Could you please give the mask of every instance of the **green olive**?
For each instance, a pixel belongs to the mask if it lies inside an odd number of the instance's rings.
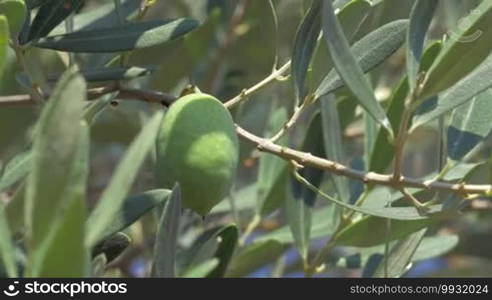
[[[204,94],[190,94],[179,99],[171,105],[164,118],[157,139],[157,178],[159,185],[165,188],[172,188],[175,183],[180,183],[183,205],[204,216],[227,195],[235,177],[237,167],[239,150],[238,145],[238,140],[231,115],[221,102],[212,96]]]

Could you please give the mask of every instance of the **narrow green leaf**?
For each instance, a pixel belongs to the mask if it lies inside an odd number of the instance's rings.
[[[377,101],[369,81],[365,78],[364,73],[352,53],[348,42],[344,35],[343,31],[335,15],[331,0],[324,0],[322,19],[323,33],[328,45],[332,59],[338,72],[345,83],[360,102],[364,109],[370,113],[372,117],[393,135],[393,131],[389,122],[383,109]]]
[[[374,151],[372,153],[369,166],[369,171],[380,173],[384,173],[393,159],[394,155],[394,147],[388,139],[388,133],[384,130],[379,130],[374,147]],[[405,100],[410,91],[408,78],[406,77],[402,79],[391,97],[389,105],[387,110],[387,114],[394,131],[398,130],[401,120],[402,115],[405,109]],[[420,61],[418,72],[426,71],[432,64],[440,52],[442,46],[441,42],[433,42],[426,50]]]
[[[15,258],[15,247],[13,242],[11,233],[8,222],[6,217],[4,205],[0,203],[0,254],[2,262],[5,267],[8,276],[12,278],[18,277],[17,268]]]
[[[37,47],[51,49],[62,51],[94,53],[103,52],[117,52],[128,51],[156,46],[179,38],[200,26],[196,20],[183,18],[170,21],[151,21],[136,23],[132,23],[116,28],[85,31],[81,31],[62,35],[57,35],[48,37],[41,39],[33,44]]]
[[[334,232],[336,220],[334,218],[333,210],[333,206],[329,206],[328,208],[324,208],[314,211],[312,217],[312,223],[310,235],[312,239],[323,237],[327,237]],[[268,240],[274,240],[280,243],[285,244],[292,244],[294,240],[289,226],[284,226],[268,233],[266,233],[255,239],[254,243],[261,242]]]
[[[337,96],[338,103],[337,106],[340,122],[341,131],[344,133],[348,126],[354,122],[356,118],[357,100],[350,94],[345,96]]]
[[[427,100],[424,104],[428,106],[428,108],[418,113],[414,118],[411,130],[412,130],[428,122],[433,120],[470,100],[475,96],[486,90],[492,86],[492,81],[489,79],[492,78],[492,55],[490,55],[480,66],[467,76],[458,82],[451,88],[442,94],[437,98]]]
[[[372,216],[397,220],[419,220],[426,219],[430,217],[445,217],[458,213],[452,210],[448,211],[444,210],[442,205],[434,205],[427,207],[427,208],[425,213],[420,211],[415,207],[393,207],[385,208],[369,206],[358,206],[349,204],[328,195],[324,193],[307,181],[303,179],[303,183],[312,190],[317,192],[325,199],[335,204],[353,211]]]
[[[289,172],[288,167],[285,161],[281,162],[277,161],[276,169],[272,169],[275,173],[272,184],[267,191],[267,193],[263,194],[263,201],[260,207],[260,215],[264,216],[269,214],[281,207],[284,202],[286,198],[286,189],[288,184]],[[272,161],[277,159],[279,157],[269,157]]]
[[[490,117],[492,114],[492,90],[489,89],[475,97],[475,99],[457,108],[453,113],[451,119],[451,123],[447,130],[448,152],[448,157],[454,161],[459,161],[476,146],[488,136],[492,128],[490,121]]]
[[[471,12],[463,26],[459,26],[456,32],[450,32],[450,39],[433,66],[429,71],[425,86],[421,93],[421,99],[425,99],[435,95],[451,87],[481,64],[490,53],[492,48],[492,31],[488,29],[492,27],[492,1],[483,1]]]
[[[347,3],[337,13],[336,8],[336,3],[334,3],[334,6],[337,17],[342,27],[344,33],[348,41],[351,41],[358,32],[361,26],[366,19],[371,8],[371,3],[366,0],[352,0]]]
[[[135,17],[138,12],[140,7],[140,3],[133,0],[123,0],[119,11],[120,15],[119,17],[112,1],[107,3],[102,4],[95,9],[85,10],[82,11],[73,16],[74,24],[73,32],[78,31],[83,31],[115,27],[119,26],[120,17],[127,21],[133,17]],[[51,34],[55,35],[67,33],[65,24],[59,24],[56,28],[51,31]]]
[[[388,219],[367,216],[354,223],[342,231],[337,237],[337,244],[345,246],[362,247],[370,247],[402,238],[415,232],[427,227],[438,220],[429,219],[408,221],[398,220],[392,220],[391,223],[390,230],[388,233],[387,223]]]
[[[87,106],[84,111],[84,118],[89,125],[93,125],[93,124],[97,118],[111,103],[118,95],[118,92],[114,92],[103,96],[99,99],[94,101]]]
[[[368,72],[376,67],[397,50],[403,43],[405,39],[405,32],[408,26],[408,20],[398,20],[387,24],[370,33],[359,41],[351,48],[354,58],[355,56],[363,72]],[[315,92],[315,98],[319,98],[319,97],[332,92],[346,85],[339,75],[336,69],[332,69],[323,80]]]
[[[122,205],[113,218],[102,231],[98,243],[105,240],[120,231],[124,230],[135,222],[141,217],[152,209],[165,203],[170,195],[171,191],[166,189],[155,189],[157,190],[152,190],[139,194],[128,197],[124,200]],[[90,223],[87,222],[86,226],[91,227]]]
[[[19,186],[10,200],[6,205],[5,210],[5,214],[12,234],[15,234],[21,231],[21,230],[25,224],[25,183]]]
[[[211,229],[205,232],[196,239],[190,248],[185,251],[181,252],[179,258],[182,274],[185,274],[212,258],[217,258],[219,262],[218,266],[209,273],[208,273],[206,277],[223,277],[231,259],[237,243],[238,235],[237,226],[233,224],[229,225],[221,226]]]
[[[70,68],[62,77],[55,89],[50,99],[45,106],[37,125],[33,144],[31,169],[27,180],[25,214],[28,242],[28,248],[32,251],[36,249],[46,240],[61,209],[66,206],[67,195],[71,190],[69,175],[73,170],[79,146],[79,137],[82,131],[81,123],[86,91],[86,85],[81,75],[75,68]]]
[[[102,239],[108,226],[115,218],[120,210],[136,176],[148,153],[154,144],[162,117],[162,112],[157,112],[149,121],[132,143],[117,168],[108,186],[104,191],[96,207],[89,217],[87,224],[87,229],[86,244],[91,248]]]
[[[81,198],[77,198],[72,201],[65,211],[63,219],[55,225],[51,239],[40,254],[35,256],[37,260],[32,262],[33,265],[39,264],[29,276],[36,277],[48,277],[52,278],[69,277],[79,278],[88,276],[89,268],[89,252],[84,243],[85,230],[84,225],[86,214],[85,199]],[[70,264],[65,260],[70,258]]]
[[[89,82],[111,81],[116,80],[127,80],[136,78],[150,75],[153,72],[154,68],[130,67],[111,67],[113,68],[96,69],[86,70],[82,70],[81,72],[85,79]]]
[[[385,263],[381,262],[379,266],[375,272],[373,276],[377,278],[386,277],[392,278],[396,277],[400,277],[407,272],[412,260],[412,258],[422,241],[427,229],[423,229],[419,231],[400,241],[391,247],[387,260],[387,270],[385,270]]]
[[[172,90],[180,83],[182,79],[187,77],[194,72],[196,67],[207,60],[209,51],[204,51],[204,49],[209,49],[211,41],[215,39],[217,33],[222,23],[222,15],[220,9],[214,9],[203,23],[195,30],[186,35],[177,45],[174,53],[181,54],[175,59],[166,59],[165,68],[159,68],[151,78],[153,88],[160,90]],[[207,75],[203,74],[204,78],[207,78]],[[208,73],[214,71],[210,69]],[[174,70],[171,72],[168,70]]]
[[[83,0],[64,0],[60,1],[52,1],[43,3],[35,17],[30,27],[29,34],[27,40],[21,42],[26,43],[31,41],[45,36],[49,34],[56,26],[62,22],[72,13],[81,7],[84,2]]]
[[[336,11],[337,17],[342,27],[347,40],[352,44],[354,38],[360,30],[362,25],[370,12],[371,8],[371,4],[365,0],[350,0],[337,10],[336,3],[334,5]],[[326,75],[326,70],[331,70],[333,66],[329,52],[325,43],[320,43],[320,39],[318,39],[316,54],[311,64],[312,68],[307,73],[311,75],[308,77],[316,80],[311,80],[309,81],[317,82]],[[321,9],[317,14],[321,15]],[[318,66],[324,66],[321,68]],[[343,81],[339,80],[343,83]]]
[[[444,173],[442,179],[446,181],[455,181],[462,182],[466,180],[477,168],[484,165],[484,162],[472,163],[467,163],[461,162],[457,163],[451,160],[451,164],[448,163],[448,169]],[[436,175],[438,174],[433,174]]]
[[[235,207],[238,211],[249,210],[253,211],[253,210],[257,209],[257,184],[255,183],[235,191],[223,201],[213,208],[210,214],[220,214],[229,213],[231,210],[231,201],[234,201]],[[233,196],[233,199],[229,198]]]
[[[459,239],[457,235],[439,235],[433,236],[424,237],[411,260],[413,262],[423,261],[428,259],[441,256],[452,250],[458,243]],[[379,255],[382,257],[385,251],[385,244],[381,244],[377,246],[366,248],[357,248],[353,251],[348,251],[345,257],[337,262],[337,266],[353,269],[358,269],[365,265],[367,265],[370,258],[375,255]],[[393,246],[396,242],[396,241],[389,243]]]
[[[28,9],[33,9],[38,7],[52,0],[24,0],[26,4]]]
[[[459,239],[458,235],[447,234],[445,235],[440,235],[429,237],[425,237],[413,256],[412,261],[422,261],[430,258],[442,256],[443,255],[450,251],[458,245]]]
[[[369,169],[366,167],[370,164],[371,158],[372,153],[373,155],[378,132],[378,128],[377,124],[371,116],[364,110],[362,117],[364,125],[364,134],[363,138],[364,146],[364,153],[360,165],[359,169]],[[382,129],[385,131],[387,130]],[[357,163],[357,161],[354,162]]]
[[[334,0],[333,3],[334,8],[336,9],[340,9],[347,5],[348,4],[354,0]]]
[[[25,21],[20,29],[20,31],[18,34],[18,40],[21,45],[28,42],[26,42],[28,38],[32,16],[32,11],[28,9],[26,13]]]
[[[307,188],[295,179],[291,177],[291,187],[286,200],[286,216],[297,248],[304,260],[307,259],[310,241],[310,237],[312,222],[312,210],[317,196],[315,192]],[[308,152],[318,156],[324,157],[323,133],[320,114],[316,113],[310,122],[303,144],[302,151]],[[321,185],[323,178],[323,172],[313,168],[305,168],[300,173],[312,184],[317,188]]]
[[[63,203],[59,203],[60,207],[59,215],[53,217],[56,219],[52,221],[45,241],[29,253],[29,265],[26,272],[27,276],[34,277],[84,277],[88,275],[89,269],[89,250],[84,246],[86,213],[85,200],[85,195],[89,170],[90,135],[88,125],[83,123],[81,126],[81,132],[78,137],[76,154],[73,158],[72,167],[68,169],[67,177],[68,181],[63,196]],[[66,264],[66,258],[70,258],[71,264]]]
[[[181,276],[184,278],[203,278],[205,277],[219,265],[219,260],[216,258],[212,258],[198,265],[192,269],[187,271],[186,273]]]
[[[0,177],[0,193],[4,190],[17,182],[21,179],[25,177],[29,171],[31,167],[32,153],[31,151],[27,151],[17,155],[9,161],[9,162],[5,167],[3,173]]]
[[[7,52],[9,45],[9,25],[6,17],[2,15],[0,15],[0,79],[3,74],[7,59]]]
[[[410,23],[407,35],[407,46],[406,48],[407,60],[406,59],[408,79],[410,84],[410,90],[415,89],[416,82],[420,67],[420,63],[423,53],[426,35],[430,25],[439,0],[417,0],[412,9],[410,17]]]
[[[106,263],[110,263],[116,259],[120,255],[126,250],[131,243],[131,238],[127,235],[121,232],[117,232],[117,233],[108,238],[101,243],[96,246],[92,251],[92,256],[98,256],[103,254],[106,259]]]
[[[286,197],[286,188],[288,180],[288,163],[284,160],[273,155],[264,153],[260,158],[258,176],[258,193],[257,197],[258,201],[257,210],[257,214],[262,215],[266,215],[278,209],[283,203]],[[287,110],[283,107],[273,111],[270,123],[265,133],[265,136],[272,136],[280,130],[288,120]],[[288,139],[286,136],[277,141],[282,145],[288,145]]]
[[[176,271],[175,266],[177,246],[182,207],[181,202],[181,190],[178,183],[176,184],[164,207],[160,220],[158,229],[156,235],[156,239],[154,249],[154,254],[153,277],[164,278],[174,278]]]
[[[363,267],[362,274],[362,278],[369,278],[373,277],[373,276],[376,271],[378,267],[384,259],[384,255],[382,254],[377,253],[369,256],[365,263]]]
[[[314,52],[316,47],[321,30],[321,22],[320,11],[322,7],[322,0],[313,0],[311,6],[302,21],[296,33],[292,58],[292,74],[297,101],[300,102],[304,100],[308,93],[306,83],[306,75]]]
[[[228,267],[236,247],[238,240],[238,230],[236,225],[232,225],[224,228],[221,232],[217,239],[218,247],[215,253],[215,257],[219,259],[219,265],[206,276],[209,278],[219,278],[224,277],[226,271]]]
[[[339,162],[343,164],[346,160],[344,153],[345,153],[343,146],[342,136],[342,132],[340,124],[340,119],[338,110],[336,100],[333,94],[329,94],[320,98],[322,124],[324,148],[327,159]],[[343,201],[348,201],[350,197],[348,178],[341,176],[333,176],[333,179],[338,196]]]
[[[20,0],[4,0],[0,2],[0,14],[6,15],[9,25],[11,34],[14,36],[18,34],[22,27],[24,23],[27,14],[26,7],[24,1]]]
[[[288,248],[283,244],[275,240],[265,240],[256,242],[242,249],[232,260],[225,277],[241,277],[246,276],[252,272],[265,265],[270,263],[280,256]]]
[[[388,135],[386,130],[379,130],[369,164],[369,170],[378,173],[384,173],[393,160],[394,154],[394,147],[388,139]],[[389,118],[393,128],[396,132],[400,123],[402,115],[405,109],[405,101],[409,91],[409,86],[407,77],[405,77],[400,83],[394,91],[393,95],[391,97],[387,112]]]
[[[107,266],[107,260],[104,254],[102,254],[97,256],[92,260],[91,267],[91,277],[95,278],[102,277],[103,277],[105,271]]]

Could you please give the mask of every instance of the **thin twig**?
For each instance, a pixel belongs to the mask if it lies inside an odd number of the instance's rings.
[[[87,92],[87,100],[95,100],[109,93],[118,92],[117,98],[123,100],[136,100],[151,103],[157,103],[168,106],[177,99],[175,96],[157,91],[134,89],[129,89],[116,85],[112,85],[108,86],[89,89]],[[4,105],[6,106],[33,105],[35,100],[30,94],[20,94],[16,95],[0,96],[0,106]],[[46,98],[50,98],[48,94]]]
[[[409,193],[405,187],[401,187],[400,190],[400,192],[404,195],[405,199],[409,200],[410,204],[411,204],[417,208],[420,209],[424,209],[427,207],[419,201],[410,193]]]
[[[169,94],[156,91],[148,90],[133,89],[119,88],[119,93],[117,97],[118,99],[127,100],[138,100],[150,103],[158,103],[163,105],[168,106],[174,102],[178,98]]]
[[[239,245],[245,245],[246,242],[249,237],[261,223],[261,216],[257,214],[256,213],[251,221],[250,221],[242,235],[239,241]]]
[[[324,269],[324,265],[323,262],[324,260],[333,249],[336,245],[336,240],[333,236],[324,247],[318,252],[310,266],[305,271],[305,276],[308,277],[312,277],[314,274],[319,273]]]
[[[267,86],[281,76],[285,75],[286,72],[290,69],[291,65],[291,61],[289,61],[277,70],[273,72],[267,77],[250,88],[244,90],[238,95],[224,103],[225,106],[230,109],[241,102],[246,99],[251,95],[263,88]]]
[[[409,124],[412,114],[412,112],[407,105],[403,113],[402,118],[396,139],[395,148],[394,162],[393,175],[393,180],[396,182],[401,180],[402,174],[402,167],[404,159],[404,148],[406,140],[408,136],[408,128]]]
[[[415,110],[418,106],[416,102],[418,101],[421,91],[425,83],[425,73],[420,73],[417,79],[416,87],[410,93],[408,97],[405,101],[405,108],[403,112],[402,117],[396,139],[395,148],[393,179],[395,182],[399,181],[402,176],[402,168],[404,157],[404,146],[409,134],[408,128],[412,117]]]
[[[303,101],[301,105],[295,108],[293,115],[291,117],[284,125],[270,140],[270,141],[274,143],[276,142],[286,134],[297,122],[305,110],[311,103],[312,102],[306,99],[307,100]]]
[[[19,94],[17,95],[0,96],[0,106],[16,106],[31,105],[35,104],[36,99],[32,95],[28,94]],[[88,100],[94,100],[109,93],[117,91],[117,88],[114,86],[108,86],[104,87],[100,87],[87,90],[87,96]],[[42,99],[47,99],[51,95],[47,95]]]
[[[274,24],[275,47],[275,56],[272,71],[273,72],[278,68],[279,54],[280,43],[279,34],[279,23],[275,5],[272,0],[268,0],[271,9],[273,22]]]

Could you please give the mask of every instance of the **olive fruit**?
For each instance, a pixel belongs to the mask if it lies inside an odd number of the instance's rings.
[[[235,177],[239,151],[238,140],[231,115],[221,102],[211,95],[194,93],[183,97],[172,104],[163,119],[157,139],[157,169],[156,174],[159,185],[165,188],[172,188],[175,183],[180,183],[183,206],[191,209],[203,216],[207,213],[226,196]]]

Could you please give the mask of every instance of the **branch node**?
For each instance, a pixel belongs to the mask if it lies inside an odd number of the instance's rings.
[[[467,198],[469,194],[466,190],[466,186],[465,182],[462,182],[458,184],[458,186],[457,193],[464,198]]]
[[[424,184],[425,189],[430,190],[431,188],[432,183],[433,185],[434,180],[432,179],[428,180],[423,181],[423,186]]]
[[[301,156],[300,164],[304,165],[309,161],[310,161],[313,156],[311,153],[305,153],[305,154]]]

